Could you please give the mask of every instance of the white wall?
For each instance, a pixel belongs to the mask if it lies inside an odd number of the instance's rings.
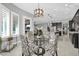
[[[27,16],[31,18],[32,16],[33,15],[29,13],[24,11],[17,7],[12,4],[7,3],[9,4],[5,3],[4,4],[0,4],[0,12],[2,8],[5,7],[3,8],[8,9],[11,14],[11,11],[17,13],[19,15],[19,19],[20,23],[19,21],[19,27],[20,35],[24,34],[23,33],[23,16]],[[1,14],[2,13],[0,13],[0,14]],[[10,16],[11,16],[12,15],[10,15]],[[10,30],[9,29],[9,31],[10,31]],[[2,7],[2,6],[3,6],[3,7]]]

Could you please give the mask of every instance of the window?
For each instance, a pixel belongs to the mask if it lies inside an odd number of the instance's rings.
[[[12,34],[14,35],[19,34],[19,15],[13,12],[12,13]]]
[[[8,26],[9,22],[8,24],[9,20],[9,12],[3,9],[2,11],[2,15],[1,26],[1,35],[3,36],[7,36],[9,34],[8,30]]]

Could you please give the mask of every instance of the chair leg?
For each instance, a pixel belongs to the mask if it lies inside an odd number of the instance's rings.
[[[58,56],[57,50],[56,52],[56,56]]]
[[[22,56],[24,56],[24,53],[22,53]]]

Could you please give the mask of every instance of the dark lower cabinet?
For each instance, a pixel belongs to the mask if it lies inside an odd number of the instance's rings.
[[[78,33],[74,33],[72,36],[72,43],[74,46],[74,48],[79,48],[79,34]]]

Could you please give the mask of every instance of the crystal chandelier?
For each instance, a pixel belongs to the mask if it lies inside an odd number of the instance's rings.
[[[39,8],[39,2],[38,4],[38,8],[34,10],[34,16],[39,17],[43,16],[44,14],[44,13],[43,9]]]
[[[44,11],[42,11],[44,10],[39,8],[34,10],[34,15],[38,17],[43,16]]]

